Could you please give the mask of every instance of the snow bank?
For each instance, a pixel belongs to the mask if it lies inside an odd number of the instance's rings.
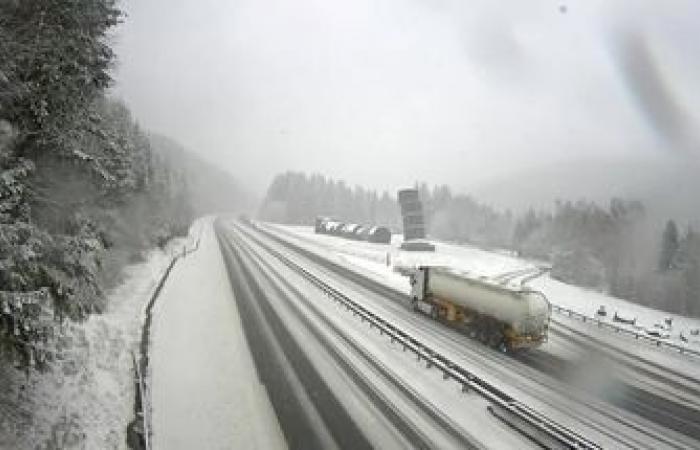
[[[0,365],[0,376],[6,383],[0,391],[0,448],[16,449],[29,448],[58,448],[121,449],[126,447],[126,425],[133,418],[134,390],[131,351],[137,351],[140,338],[143,309],[160,277],[174,255],[196,236],[200,224],[194,224],[188,238],[174,240],[163,250],[152,250],[147,254],[144,262],[128,266],[123,271],[124,281],[107,294],[108,308],[104,314],[90,316],[84,323],[65,323],[64,334],[53,347],[59,356],[49,371],[44,373],[32,372],[27,375],[12,368]]]

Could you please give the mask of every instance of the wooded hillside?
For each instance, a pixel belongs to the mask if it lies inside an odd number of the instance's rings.
[[[205,164],[194,170],[181,158],[173,158],[168,152],[181,152],[173,142],[155,149],[150,136],[139,126],[123,103],[107,96],[115,56],[110,44],[110,30],[124,18],[114,0],[59,0],[19,1],[0,1],[0,352],[3,359],[21,367],[42,366],[48,356],[41,346],[57,334],[57,325],[63,320],[80,320],[105,308],[104,291],[118,280],[120,269],[152,245],[162,245],[171,237],[186,232],[194,215],[203,212],[189,188],[193,179],[207,178]]]

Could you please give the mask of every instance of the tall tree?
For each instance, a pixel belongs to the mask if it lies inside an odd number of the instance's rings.
[[[8,85],[9,95],[4,96],[0,117],[14,124],[19,130],[19,149],[24,153],[51,149],[64,150],[65,139],[71,138],[66,129],[90,128],[89,106],[111,82],[109,70],[115,55],[107,40],[107,31],[119,22],[122,13],[116,8],[116,0],[37,0],[33,1],[5,0],[0,3],[0,70]]]
[[[662,273],[674,268],[674,259],[678,252],[679,248],[679,238],[677,226],[673,220],[668,220],[662,235],[661,247],[658,268]]]

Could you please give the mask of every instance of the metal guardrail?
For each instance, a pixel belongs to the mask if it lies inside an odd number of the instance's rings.
[[[134,371],[135,395],[135,404],[134,409],[135,419],[127,428],[127,447],[134,449],[151,449],[150,440],[150,421],[144,417],[144,404],[147,398],[145,386],[145,380],[135,354],[131,352]],[[140,423],[141,427],[137,428]]]
[[[489,411],[496,416],[532,439],[547,447],[561,447],[580,449],[601,449],[600,445],[554,421],[513,398],[487,381],[464,368],[407,333],[367,309],[301,266],[257,239],[250,236],[291,269],[300,274],[310,282],[361,320],[368,323],[371,328],[377,328],[382,335],[387,335],[393,343],[397,342],[402,345],[404,351],[412,351],[419,361],[425,361],[426,367],[430,368],[434,367],[441,371],[445,380],[452,379],[461,384],[463,393],[472,390],[493,404]]]
[[[647,335],[646,333],[628,329],[608,322],[603,321],[597,318],[587,316],[579,312],[558,305],[552,304],[552,309],[560,314],[567,315],[568,317],[577,319],[583,322],[596,324],[598,327],[610,329],[618,333],[629,335],[639,340],[644,340],[654,344],[659,347],[663,347],[675,350],[682,354],[688,354],[696,357],[700,357],[700,351],[695,350],[670,342]]]

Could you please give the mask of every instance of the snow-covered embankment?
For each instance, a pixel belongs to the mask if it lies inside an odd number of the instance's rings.
[[[0,448],[85,448],[118,449],[126,447],[126,426],[133,418],[134,394],[132,351],[138,351],[142,326],[144,309],[164,271],[175,255],[197,237],[199,224],[194,224],[188,237],[173,240],[163,250],[157,249],[150,251],[143,262],[127,266],[123,271],[123,281],[107,295],[107,310],[102,314],[91,315],[84,323],[64,323],[63,335],[50,347],[56,358],[47,372],[31,371],[27,374],[8,366],[0,366],[5,383],[0,392]]]

